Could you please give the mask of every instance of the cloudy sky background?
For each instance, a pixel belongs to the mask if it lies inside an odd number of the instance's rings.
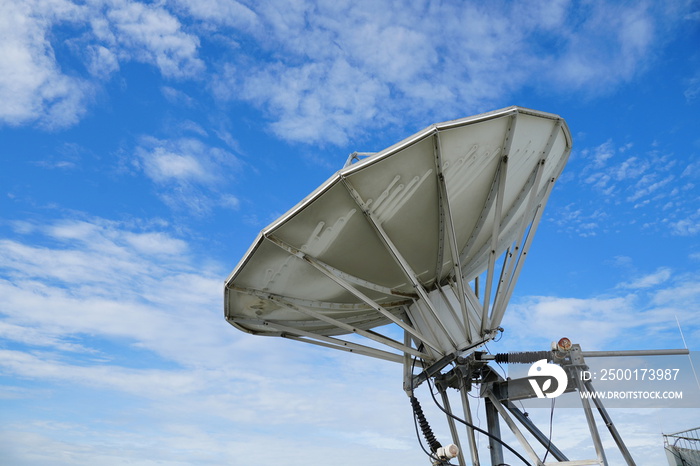
[[[293,1],[162,0],[153,3],[124,0],[0,0],[0,417],[0,457],[10,465],[182,465],[187,464],[340,465],[429,464],[416,440],[409,403],[401,388],[401,368],[396,364],[240,333],[223,321],[223,281],[259,232],[337,170],[352,151],[378,151],[431,124],[514,104],[562,115],[574,136],[574,152],[554,191],[505,320],[503,340],[490,345],[491,351],[538,350],[564,335],[590,350],[683,347],[677,320],[690,350],[697,351],[700,333],[700,4],[695,1],[647,2],[547,2]],[[699,410],[612,410],[612,414],[639,465],[663,465],[662,433],[697,427]],[[555,411],[555,442],[572,456],[587,456],[576,424],[579,412]],[[425,391],[420,395],[435,431],[446,441],[446,425]],[[550,412],[533,414],[548,424]]]

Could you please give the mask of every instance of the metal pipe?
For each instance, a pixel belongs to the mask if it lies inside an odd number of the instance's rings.
[[[584,358],[593,357],[606,357],[629,356],[653,356],[676,355],[687,355],[691,352],[687,349],[667,349],[663,350],[631,350],[609,351],[582,351],[581,353]]]
[[[445,410],[451,414],[447,414],[447,418],[448,424],[454,444],[456,444],[459,450],[458,457],[458,461],[461,466],[466,466],[463,451],[458,433],[454,418],[453,419],[452,411],[448,395],[446,390],[441,389],[440,393]]]
[[[594,396],[593,395],[592,399],[609,431],[613,438],[628,466],[636,466],[636,464],[615,426],[611,418],[604,407],[601,400]],[[595,390],[590,380],[583,383],[589,393],[594,394]]]
[[[498,412],[490,398],[486,397],[484,399],[488,431],[493,437],[501,438],[501,434],[499,421]],[[489,447],[492,465],[502,464],[504,461],[502,445],[494,440],[493,438],[489,438]]]
[[[480,466],[478,448],[475,437],[474,430],[471,426],[473,423],[471,411],[468,396],[468,389],[463,379],[462,385],[460,388],[460,392],[463,408],[465,419],[468,423],[466,426],[468,442],[469,442],[471,456],[472,466]]]

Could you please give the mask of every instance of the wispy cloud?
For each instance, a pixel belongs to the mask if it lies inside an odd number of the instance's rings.
[[[684,92],[685,97],[688,102],[692,102],[700,96],[700,75],[696,75],[696,76],[688,80],[686,89]],[[700,11],[696,14],[700,17]]]
[[[578,5],[579,11],[572,5],[574,13],[579,18],[586,18],[569,33],[561,31],[562,36],[566,37],[564,51],[559,58],[555,72],[561,82],[565,82],[588,92],[604,92],[604,88],[628,80],[647,65],[652,44],[660,39],[661,30],[665,28],[662,8],[655,11],[649,3],[641,2],[633,5],[609,5],[605,8],[600,8],[600,4]]]
[[[686,217],[678,220],[671,223],[672,232],[680,236],[694,236],[700,233],[700,210],[690,214]]]
[[[348,143],[348,136],[359,132],[366,127],[366,122],[375,120],[378,107],[384,104],[390,93],[388,87],[379,81],[366,75],[342,58],[328,63],[313,63],[291,68],[278,64],[248,72],[243,85],[236,97],[251,101],[265,109],[267,115],[272,118],[271,127],[275,134],[285,139],[313,143],[330,142],[341,145]]]
[[[229,335],[221,317],[219,300],[222,272],[194,266],[195,260],[186,242],[156,225],[143,225],[92,218],[81,220],[62,220],[30,225],[23,224],[16,239],[3,239],[0,243],[0,270],[5,278],[0,281],[3,302],[0,306],[4,321],[3,333],[6,338],[31,347],[77,351],[89,347],[90,335],[121,340],[126,346],[130,342],[181,365],[198,365],[200,360],[223,361],[215,346],[228,347],[235,342],[235,336]],[[23,239],[28,236],[47,244],[43,246],[25,244]],[[214,351],[207,354],[200,353],[205,346]],[[28,333],[19,332],[19,327],[27,327]]]
[[[351,135],[356,137],[371,126],[386,125],[397,114],[408,114],[427,122],[438,115],[443,118],[485,109],[522,87],[525,82],[534,82],[550,90],[575,88],[585,94],[604,94],[644,70],[672,17],[672,12],[642,3],[631,6],[615,6],[596,4],[577,5],[565,2],[542,2],[529,8],[489,5],[488,9],[472,3],[425,5],[411,3],[342,2],[331,4],[300,4],[280,15],[281,7],[274,3],[256,6],[248,17],[257,25],[254,48],[238,51],[244,58],[247,52],[270,57],[250,67],[251,60],[243,58],[223,68],[214,87],[219,96],[251,101],[266,113],[276,134],[287,140],[345,144]],[[209,18],[217,4],[209,2],[206,14],[191,8],[196,17]],[[560,43],[559,47],[544,49],[543,43]],[[228,17],[232,13],[221,6],[221,17]],[[374,10],[382,11],[381,15],[367,13]]]
[[[284,140],[344,145],[374,129],[397,124],[399,114],[426,123],[481,111],[508,101],[503,99],[526,85],[557,92],[597,95],[607,93],[645,69],[666,34],[687,12],[643,2],[627,6],[596,3],[542,2],[527,6],[469,3],[424,5],[411,2],[305,2],[293,4],[276,2],[252,5],[237,2],[180,0],[172,4],[149,4],[128,0],[105,0],[79,5],[67,2],[41,2],[37,0],[4,5],[5,30],[10,32],[0,64],[4,83],[0,90],[5,103],[0,118],[11,124],[42,122],[48,126],[72,126],[86,111],[90,95],[129,62],[135,61],[155,67],[164,79],[210,82],[215,98],[250,102],[267,116],[271,131]],[[55,51],[63,42],[88,73],[75,66],[65,70],[56,60]],[[226,54],[201,54],[202,40],[220,43]],[[62,24],[60,37],[51,33]]]
[[[194,156],[188,154],[176,153],[168,151],[163,147],[156,147],[151,153],[142,156],[144,164],[144,170],[148,176],[157,182],[166,182],[170,181],[181,182],[186,182],[189,180],[204,182],[210,181],[212,177]]]
[[[131,394],[158,398],[165,395],[172,396],[176,394],[189,394],[202,389],[204,382],[192,373],[152,369],[146,370],[125,368],[113,365],[97,365],[85,366],[66,363],[56,360],[52,360],[50,356],[45,354],[40,356],[21,351],[0,350],[3,370],[18,377],[37,380],[67,382],[74,383],[79,380],[81,385],[104,388],[125,392]]]
[[[186,210],[196,215],[206,214],[215,207],[238,208],[239,202],[235,195],[225,192],[225,182],[235,177],[242,166],[242,162],[233,154],[226,150],[208,145],[196,138],[183,138],[168,140],[163,140],[152,137],[142,137],[139,145],[135,150],[136,157],[134,162],[139,169],[156,184],[160,198],[173,209]],[[195,131],[200,134],[204,130],[198,126]]]
[[[184,31],[180,20],[165,8],[156,4],[152,5],[126,0],[112,0],[106,2],[107,12],[104,18],[97,17],[92,20],[93,32],[96,38],[111,48],[117,50],[117,54],[124,60],[134,60],[155,65],[165,77],[173,77],[177,78],[197,76],[204,70],[205,64],[198,56],[199,38]]]
[[[690,236],[698,234],[698,198],[694,193],[700,174],[695,164],[684,165],[678,161],[686,159],[685,155],[665,151],[653,145],[646,148],[627,143],[620,144],[610,139],[600,144],[581,149],[574,154],[560,183],[577,183],[581,194],[579,202],[556,208],[554,212],[548,212],[552,221],[558,225],[560,230],[584,236],[594,236],[607,231],[616,231],[628,224],[640,224],[646,229],[663,229],[675,235]],[[625,218],[611,212],[620,206],[627,206]]]
[[[512,304],[507,315],[507,327],[514,330],[524,328],[535,329],[524,333],[515,331],[509,334],[509,345],[531,345],[538,340],[544,343],[559,336],[566,336],[578,341],[590,349],[649,349],[651,340],[654,347],[682,348],[676,322],[676,317],[693,335],[700,331],[700,319],[693,310],[700,304],[700,290],[697,274],[686,274],[674,275],[670,268],[662,267],[654,272],[617,284],[603,294],[588,298],[580,298],[549,296],[532,296]],[[619,341],[624,341],[628,348],[618,348]]]
[[[553,223],[557,226],[559,230],[571,234],[584,237],[596,236],[602,232],[606,232],[608,224],[608,216],[601,207],[592,212],[584,210],[583,206],[574,204],[569,204],[557,209],[555,212],[548,215],[548,221]]]
[[[79,4],[63,0],[52,1],[28,0],[19,2],[4,2],[0,7],[0,28],[4,33],[0,51],[0,100],[4,101],[0,113],[0,121],[10,125],[37,124],[47,129],[53,130],[74,125],[85,115],[93,96],[101,86],[101,81],[108,79],[120,69],[121,62],[137,61],[153,65],[167,78],[190,78],[199,76],[205,69],[204,63],[198,56],[199,38],[185,32],[179,19],[163,7],[126,0],[109,0]],[[88,72],[84,74],[79,66],[71,66],[65,61],[58,62],[56,50],[65,47],[84,65]],[[61,34],[53,34],[58,25],[62,26]]]
[[[49,30],[53,21],[71,21],[81,16],[81,8],[69,2],[57,1],[48,6],[47,11],[38,12],[39,2],[3,2],[0,6],[0,29],[4,32],[0,47],[0,99],[3,103],[0,109],[0,121],[12,125],[18,125],[35,122],[48,129],[54,129],[74,125],[85,113],[87,103],[94,89],[88,81],[79,77],[74,77],[64,74],[56,60],[51,42]]]
[[[254,33],[260,26],[259,18],[257,13],[243,3],[233,0],[176,0],[176,3],[187,10],[189,14],[196,18],[217,24],[234,27],[248,33]],[[285,5],[285,11],[287,11],[301,4]],[[284,17],[283,13],[279,12],[280,17]]]
[[[660,284],[665,282],[671,278],[672,270],[666,267],[662,267],[655,272],[632,280],[632,281],[619,284],[618,286],[622,288],[637,289],[644,289],[659,285]]]
[[[219,307],[223,273],[218,267],[204,269],[185,239],[174,234],[164,222],[118,222],[95,218],[14,223],[14,237],[1,240],[0,246],[0,295],[0,334],[4,340],[0,363],[4,373],[23,383],[27,402],[35,403],[34,397],[74,397],[80,402],[64,401],[64,411],[79,406],[80,414],[43,413],[41,426],[25,420],[1,434],[0,447],[10,456],[27,458],[7,441],[14,438],[25,448],[36,443],[36,459],[58,450],[74,452],[64,461],[60,459],[53,464],[79,464],[105,456],[106,464],[143,459],[176,462],[169,449],[154,448],[154,443],[188,451],[180,458],[215,463],[252,459],[272,443],[289,465],[304,465],[308,451],[320,442],[324,447],[313,454],[348,452],[337,464],[350,466],[358,460],[351,452],[358,449],[372,455],[365,463],[408,462],[417,455],[410,409],[400,386],[401,366],[277,339],[249,336],[233,330],[225,323]],[[692,310],[700,304],[700,290],[695,276],[675,276],[666,268],[632,282],[635,289],[613,288],[609,294],[587,298],[549,296],[523,298],[507,312],[508,347],[525,350],[563,334],[585,345],[587,350],[612,348],[623,333],[627,344],[638,342],[646,347],[651,336],[661,345],[673,340],[677,315],[692,338],[700,324]],[[146,412],[149,421],[143,432],[123,431],[120,421],[137,427]],[[105,411],[105,393],[119,411],[118,416]],[[120,397],[130,398],[128,411],[117,408]],[[93,393],[100,393],[99,410],[90,402]],[[34,387],[51,388],[51,393],[37,394]],[[239,432],[235,442],[221,432]],[[448,437],[446,427],[440,423],[438,435]],[[99,426],[99,439],[86,434]],[[5,392],[19,404],[10,385]],[[203,424],[213,427],[213,432],[201,432]],[[537,333],[516,331],[523,328],[536,329]]]
[[[107,455],[105,464],[117,464],[131,458],[136,464],[177,459],[154,444],[171,444],[176,450],[186,448],[187,463],[199,458],[215,464],[248,458],[252,461],[272,443],[279,454],[290,454],[288,465],[303,464],[320,437],[328,455],[347,449],[348,466],[358,459],[350,453],[355,445],[372,445],[375,455],[407,459],[415,455],[409,405],[400,388],[401,367],[340,354],[336,355],[281,339],[257,338],[234,331],[223,319],[220,300],[224,270],[203,268],[186,243],[157,222],[140,224],[88,218],[17,225],[16,238],[0,241],[0,302],[1,371],[22,386],[27,402],[35,403],[34,397],[62,398],[66,410],[42,414],[42,425],[32,425],[25,415],[20,423],[7,424],[15,417],[7,411],[0,447],[8,455],[27,461],[27,446],[42,439],[34,458],[58,449],[74,452],[52,464],[77,464]],[[130,441],[134,430],[124,431],[121,422],[141,427],[144,415],[149,421],[140,436],[145,441]],[[10,437],[22,442],[22,452],[5,442]],[[80,434],[100,427],[100,439]],[[38,394],[33,387],[52,388],[49,394]],[[16,402],[12,384],[3,391]],[[128,409],[118,408],[123,397],[129,398]],[[361,403],[370,395],[379,405]],[[201,433],[202,420],[213,432]],[[225,432],[238,432],[234,443]],[[95,393],[101,393],[98,404],[91,401]],[[55,431],[50,425],[71,424]],[[363,380],[373,378],[372,388]],[[397,390],[383,390],[393,384]]]

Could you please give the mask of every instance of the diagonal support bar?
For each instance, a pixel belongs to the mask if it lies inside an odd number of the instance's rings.
[[[459,451],[458,456],[459,466],[466,466],[463,451],[457,429],[448,394],[447,394],[446,390],[440,390],[440,393],[444,409],[449,413],[446,416],[451,435],[453,441],[457,446]]]
[[[364,330],[348,324],[318,312],[291,304],[282,299],[277,299],[270,296],[270,300],[290,309],[328,323],[346,331],[357,334],[364,337],[411,355],[425,359],[429,358],[428,355],[408,346],[402,344],[390,338],[370,330]]]
[[[534,462],[538,466],[545,466],[539,458],[537,454],[517,426],[501,403],[489,388],[486,393],[486,396],[491,402],[498,412],[501,417],[506,423],[512,432],[516,437],[528,455]]]
[[[622,439],[606,409],[605,409],[601,400],[595,396],[591,396],[604,422],[613,438],[628,466],[637,466],[629,451]],[[590,381],[585,381],[584,386],[591,394],[595,393],[595,389]]]
[[[551,442],[551,439],[546,436],[530,419],[526,414],[521,411],[518,407],[509,400],[505,400],[504,404],[507,409],[540,443],[544,447],[549,451],[556,460],[560,462],[569,460],[563,452]]]
[[[439,352],[441,351],[440,346],[420,333],[418,330],[408,325],[382,306],[367,296],[350,283],[337,276],[314,260],[309,256],[300,251],[296,250],[273,236],[265,236],[266,239],[288,252],[295,251],[294,255],[304,260],[339,285],[367,304],[382,315],[427,345]]]
[[[555,179],[549,180],[545,189],[544,199],[543,199],[538,207],[530,228],[527,233],[527,237],[521,251],[521,257],[518,261],[514,274],[502,300],[504,304],[499,311],[498,315],[493,319],[499,326],[505,311],[505,306],[509,301],[515,288],[514,285],[518,278],[524,264],[524,256],[526,255],[530,248],[544,211],[544,205],[553,188]]]
[[[389,361],[403,363],[403,356],[385,351],[336,338],[316,334],[268,320],[234,317],[227,320],[235,323],[268,326],[282,333],[282,337],[295,339],[306,342],[324,346],[349,352],[353,352]]]
[[[368,347],[361,348],[353,347],[347,345],[341,346],[334,344],[328,343],[310,338],[305,338],[297,335],[289,334],[282,334],[281,337],[291,340],[297,341],[327,348],[375,358],[391,362],[400,363],[399,359],[401,356]]]
[[[507,271],[503,274],[506,282],[500,282],[497,290],[492,313],[497,315],[491,317],[493,326],[499,326],[514,286],[517,280],[533,237],[539,223],[542,209],[538,207],[538,212],[534,213],[531,221],[527,221],[523,218],[517,234],[512,258],[509,262]],[[535,170],[535,179],[529,188],[528,201],[525,213],[533,212],[538,195],[546,161],[561,130],[563,120],[558,119],[554,124],[548,140],[540,154],[540,160]],[[528,226],[530,228],[526,244],[522,243]],[[548,188],[544,197],[546,202],[549,192]]]
[[[498,190],[495,202],[495,211],[491,239],[491,245],[489,253],[486,281],[483,299],[483,303],[481,325],[481,336],[485,335],[491,326],[489,316],[489,311],[491,298],[491,294],[495,269],[495,263],[500,232],[500,227],[502,212],[505,190],[505,182],[507,174],[507,156],[504,156],[501,162],[498,178]]]
[[[456,343],[452,338],[446,324],[437,311],[429,297],[427,292],[415,273],[388,235],[379,222],[372,213],[357,191],[347,178],[342,178],[343,183],[351,196],[356,203],[362,210],[369,224],[374,230],[410,282],[418,295],[418,303],[424,303],[429,309],[431,313],[442,328],[443,332],[450,340],[452,345],[456,348]],[[442,349],[438,351],[442,354]]]
[[[278,246],[286,251],[291,255],[295,256],[313,264],[317,268],[322,268],[336,276],[354,285],[357,285],[386,295],[414,299],[418,296],[414,294],[401,293],[394,289],[374,283],[347,273],[334,267],[303,251],[288,244],[274,235],[266,235],[267,239],[273,242]]]
[[[468,343],[472,343],[469,314],[466,301],[465,280],[463,275],[452,212],[450,206],[448,193],[444,175],[442,171],[442,165],[441,150],[439,132],[436,132],[434,138],[436,167],[439,191],[440,210],[446,221],[446,229],[452,260],[455,279],[458,290],[457,294],[460,306]],[[442,254],[440,254],[440,262],[442,262]]]
[[[581,401],[586,420],[588,424],[591,437],[593,441],[599,464],[603,466],[608,466],[608,462],[606,458],[602,443],[591,408],[589,399],[585,396],[581,396]],[[580,394],[586,392],[586,388],[584,385],[579,372],[575,369],[573,376]]]

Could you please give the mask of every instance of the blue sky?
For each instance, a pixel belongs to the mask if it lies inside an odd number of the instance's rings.
[[[233,464],[336,465],[429,464],[417,444],[408,401],[401,387],[401,368],[394,364],[238,332],[223,320],[223,282],[260,230],[341,168],[351,151],[379,151],[431,124],[517,104],[563,116],[572,131],[575,150],[552,195],[504,323],[504,339],[489,346],[492,351],[544,349],[564,334],[588,349],[681,348],[678,319],[690,350],[700,350],[700,5],[697,1],[645,2],[536,2],[302,1],[164,0],[152,3],[127,0],[2,0],[0,6],[0,455],[10,465]],[[648,410],[612,412],[640,465],[658,465],[664,462],[661,433],[697,427],[698,410]],[[555,436],[564,450],[582,451],[576,430],[568,425]],[[434,430],[448,435],[435,412]]]

